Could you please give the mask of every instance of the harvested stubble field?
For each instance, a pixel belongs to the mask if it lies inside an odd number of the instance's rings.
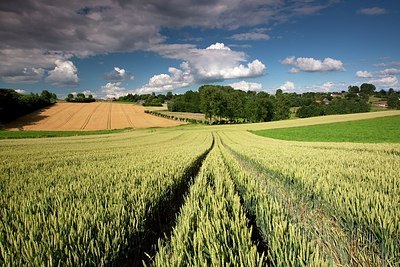
[[[93,103],[57,103],[51,107],[45,108],[22,117],[11,123],[5,126],[7,130],[51,130],[55,131],[78,130],[87,130],[85,131],[112,129],[134,128],[166,127],[179,125],[184,123],[163,118],[144,113],[144,108],[140,106],[106,102],[95,102]]]

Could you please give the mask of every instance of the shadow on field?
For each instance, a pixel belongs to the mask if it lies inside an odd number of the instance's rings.
[[[55,104],[52,104],[48,106],[35,111],[22,116],[10,122],[5,124],[4,127],[5,130],[16,129],[23,130],[23,127],[37,124],[39,122],[49,117],[49,116],[44,115],[45,111],[51,108]]]
[[[195,178],[198,174],[204,160],[207,156],[214,146],[215,140],[213,135],[212,143],[209,149],[202,154],[185,170],[183,175],[179,181],[180,181],[165,199],[161,198],[160,202],[156,204],[155,208],[146,220],[146,223],[144,231],[130,238],[131,242],[130,247],[128,251],[121,252],[120,257],[115,261],[108,264],[111,266],[143,266],[143,262],[148,266],[154,258],[157,251],[157,242],[159,238],[170,237],[174,226],[175,226],[177,216],[184,202],[184,198],[187,194],[190,186]]]

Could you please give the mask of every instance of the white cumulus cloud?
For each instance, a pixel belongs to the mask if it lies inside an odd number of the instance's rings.
[[[217,42],[218,43],[213,44],[206,48],[208,50],[226,50],[230,51],[232,50],[228,47],[223,44],[225,43],[221,43]]]
[[[394,68],[388,68],[383,70],[371,72],[367,71],[361,71],[361,70],[356,72],[356,76],[360,78],[365,78],[378,77],[382,77],[396,75],[400,74],[400,69]]]
[[[180,65],[183,70],[171,67],[168,70],[169,74],[161,74],[155,75],[149,79],[148,84],[136,90],[136,93],[141,94],[156,93],[175,90],[174,89],[186,87],[193,83],[193,78],[186,62],[185,62]]]
[[[256,59],[247,63],[247,55],[243,52],[232,50],[223,43],[215,43],[204,49],[200,49],[190,45],[161,45],[156,48],[157,52],[168,58],[183,60],[180,69],[174,68],[169,68],[169,74],[166,73],[153,76],[146,85],[141,88],[137,89],[137,93],[161,92],[189,86],[195,83],[208,83],[222,81],[228,79],[235,79],[255,77],[264,75],[266,67],[262,62]]]
[[[262,84],[260,83],[250,82],[242,81],[238,81],[240,82],[236,82],[228,85],[232,87],[232,88],[247,91],[255,91],[263,89],[262,88]]]
[[[226,79],[239,78],[254,77],[263,75],[264,71],[266,67],[260,60],[255,60],[247,64],[247,66],[240,64],[236,66],[226,66],[222,68],[216,67],[220,64],[217,64],[208,68],[197,68],[197,73],[203,78],[207,80],[222,80]],[[199,67],[198,65],[194,67]],[[204,66],[199,66],[202,67]]]
[[[302,92],[326,92],[324,93],[331,92],[340,92],[343,90],[347,90],[347,88],[348,84],[343,82],[338,82],[338,83],[330,81],[327,81],[327,82],[320,84],[318,84],[302,87],[295,91]]]
[[[394,68],[387,68],[389,69],[385,69],[379,72],[383,75],[395,75],[400,74],[400,69]]]
[[[399,84],[398,80],[399,79],[395,76],[400,74],[400,69],[396,68],[387,68],[385,69],[371,72],[365,71],[357,71],[356,74],[357,77],[365,79],[369,79],[366,81],[375,85],[379,88],[387,89],[391,87],[395,87],[396,89]]]
[[[278,88],[282,89],[284,91],[290,91],[295,89],[295,85],[294,83],[290,81],[286,81],[286,82]]]
[[[298,57],[299,58],[294,57],[288,57],[280,62],[285,65],[290,65],[294,67],[290,71],[294,73],[299,72],[324,72],[339,71],[343,71],[344,67],[343,63],[339,60],[333,59],[328,57],[323,60],[320,60],[312,58]]]
[[[372,77],[372,73],[367,71],[362,71],[360,70],[356,72],[356,76],[360,78],[368,78]]]
[[[56,60],[55,62],[56,66],[54,69],[49,71],[47,76],[46,81],[54,85],[63,86],[74,86],[78,84],[79,80],[77,73],[77,69],[73,62],[69,60]]]
[[[122,85],[121,87],[121,82],[116,82],[114,83],[110,82],[103,86],[102,86],[100,90],[102,94],[106,96],[108,98],[113,98],[113,97],[117,98],[121,96],[127,95],[129,93]]]
[[[380,88],[388,89],[388,88],[397,86],[399,83],[397,77],[393,76],[385,76],[387,77],[378,78],[369,80],[368,82],[373,84]]]

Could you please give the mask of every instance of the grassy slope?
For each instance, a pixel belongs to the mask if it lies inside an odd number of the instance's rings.
[[[358,121],[345,122],[290,128],[286,128],[254,131],[255,134],[262,136],[284,140],[303,141],[341,142],[375,143],[400,143],[400,116],[389,116],[391,117],[386,117],[362,120]]]

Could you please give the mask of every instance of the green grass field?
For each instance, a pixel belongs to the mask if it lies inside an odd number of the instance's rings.
[[[130,130],[128,129],[115,129],[113,130],[108,130],[86,131],[9,131],[1,130],[0,133],[0,139],[13,139],[32,138],[36,138],[57,137],[67,137],[71,136],[92,135],[105,134],[118,133]]]
[[[302,127],[287,128],[253,131],[253,133],[261,136],[284,140],[319,142],[346,142],[369,143],[400,143],[400,116],[390,116],[388,117],[377,118],[357,121],[334,123],[330,124],[306,126]]]

